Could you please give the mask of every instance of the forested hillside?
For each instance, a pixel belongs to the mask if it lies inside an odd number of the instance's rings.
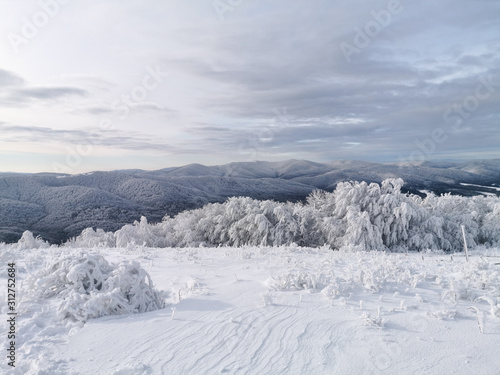
[[[0,241],[16,242],[26,229],[53,243],[59,243],[77,235],[84,229],[90,227],[114,231],[145,216],[151,222],[160,222],[165,215],[172,216],[189,209],[199,208],[209,203],[224,202],[228,197],[243,196],[253,199],[296,202],[304,201],[309,194],[318,188],[331,193],[341,181],[353,181],[380,182],[388,178],[403,178],[405,183],[401,190],[424,197],[430,190],[438,195],[449,192],[466,196],[480,195],[487,196],[496,196],[500,194],[500,160],[459,163],[444,162],[415,165],[382,164],[354,161],[338,161],[327,163],[318,163],[296,160],[273,162],[232,163],[226,165],[209,167],[196,164],[154,171],[130,170],[99,172],[77,175],[51,174],[0,174]]]
[[[295,245],[306,247],[319,247],[326,246],[336,250],[368,250],[405,251],[443,250],[449,252],[461,251],[463,247],[462,225],[464,227],[467,244],[472,248],[481,245],[489,247],[500,245],[500,198],[489,196],[464,197],[448,195],[438,196],[431,193],[425,198],[402,192],[403,180],[387,179],[380,184],[354,183],[348,182],[340,183],[332,193],[317,190],[307,197],[306,203],[277,202],[270,200],[261,201],[246,197],[233,197],[222,203],[209,204],[201,208],[182,212],[174,217],[166,216],[160,224],[149,224],[145,217],[114,232],[107,232],[102,229],[88,228],[64,245],[71,247],[117,247],[140,246],[152,247],[247,246],[272,246]],[[40,239],[36,240],[30,232],[25,232],[19,243],[28,248],[47,245]]]

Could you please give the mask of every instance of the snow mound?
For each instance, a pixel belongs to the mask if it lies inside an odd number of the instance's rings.
[[[104,258],[97,254],[79,253],[64,256],[54,263],[29,277],[27,281],[33,297],[41,299],[57,298],[61,300],[58,309],[58,317],[62,320],[67,319],[84,322],[96,318],[109,315],[116,315],[148,312],[164,308],[165,304],[166,293],[155,290],[150,275],[135,261],[123,261],[117,265],[111,264]]]

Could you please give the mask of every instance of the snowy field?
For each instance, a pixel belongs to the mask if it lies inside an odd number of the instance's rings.
[[[4,356],[0,368],[5,374],[112,374],[116,375],[173,374],[497,374],[500,367],[500,255],[499,250],[491,249],[473,253],[468,264],[463,254],[423,253],[345,252],[298,247],[178,248],[157,249],[132,246],[126,248],[76,249],[55,248],[23,249],[0,244],[0,256],[5,264],[15,261],[17,269],[17,297],[16,368],[9,367]],[[143,313],[105,316],[84,321],[62,317],[60,311],[65,302],[57,296],[37,298],[30,275],[39,275],[64,254],[72,253],[76,260],[82,252],[101,255],[112,263],[135,260],[149,273],[156,289],[167,291],[165,308]],[[2,316],[7,317],[7,269],[0,271],[4,286],[1,300]],[[7,326],[4,319],[3,337],[5,344]]]

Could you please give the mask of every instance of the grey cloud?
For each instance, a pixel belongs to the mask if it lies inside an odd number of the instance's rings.
[[[84,85],[86,87],[90,87],[95,90],[103,91],[107,92],[112,88],[116,86],[116,84],[108,80],[98,76],[89,74],[70,74],[62,76],[62,78],[69,82],[78,86]]]
[[[127,116],[132,115],[142,115],[149,112],[156,113],[160,113],[162,112],[168,115],[172,116],[178,113],[178,112],[170,109],[157,103],[153,102],[138,102],[134,103],[126,103],[128,104],[121,103],[119,108],[117,107],[115,108],[110,105],[97,105],[85,107],[78,108],[71,111],[71,113],[76,114],[89,114],[99,116],[109,115],[124,116],[124,107],[128,108],[129,112],[128,111]]]
[[[19,86],[24,84],[24,79],[12,72],[2,69],[0,69],[0,87],[13,86]]]
[[[447,0],[431,2],[401,0],[403,12],[392,16],[391,22],[348,62],[339,46],[344,42],[354,44],[355,28],[363,28],[373,17],[370,12],[387,9],[388,0],[336,1],[293,2],[270,0],[246,3],[229,14],[225,22],[219,22],[215,14],[208,14],[215,22],[194,22],[177,33],[169,45],[178,47],[163,51],[162,71],[171,71],[179,86],[179,95],[186,95],[186,100],[172,101],[181,107],[171,109],[168,95],[175,95],[178,87],[172,86],[164,102],[132,104],[130,113],[171,115],[185,104],[183,118],[192,125],[183,131],[189,136],[175,140],[175,151],[197,153],[204,149],[216,153],[232,153],[241,148],[257,148],[259,153],[283,155],[297,151],[312,159],[327,157],[381,159],[407,154],[417,147],[414,141],[428,139],[436,127],[446,130],[447,141],[437,146],[433,155],[489,150],[500,144],[499,119],[500,85],[488,98],[480,100],[478,108],[467,116],[461,129],[455,129],[443,119],[444,113],[474,94],[481,77],[493,76],[500,82],[500,26],[498,22],[500,1]],[[141,149],[168,147],[154,137],[111,134],[104,140],[108,146]],[[87,95],[77,82],[74,90],[38,92],[31,88],[17,89],[19,102],[56,99],[69,95],[79,98]],[[82,103],[73,113],[104,115],[114,113],[110,105]],[[288,113],[285,126],[273,111],[285,107]],[[153,98],[160,101],[166,85]],[[107,87],[107,83],[95,82],[96,87]],[[75,140],[85,135],[73,134]],[[272,138],[264,139],[271,131]]]
[[[71,96],[86,96],[89,94],[88,91],[79,88],[73,87],[30,87],[28,88],[18,89],[12,92],[11,97],[15,99],[21,100],[32,99],[51,100],[58,99],[62,97]]]
[[[192,128],[191,128],[187,130],[194,133],[199,132],[205,133],[206,132],[224,132],[229,130],[230,129],[226,127],[214,126],[200,126],[202,127]]]
[[[425,68],[426,59],[420,52],[426,46],[408,44],[417,41],[419,36],[445,29],[462,28],[461,24],[467,19],[473,35],[480,35],[484,33],[480,25],[491,25],[494,12],[464,1],[456,2],[447,1],[432,6],[403,1],[403,13],[393,17],[393,22],[348,64],[340,51],[339,45],[343,41],[352,41],[355,27],[363,27],[371,18],[368,11],[386,9],[387,1],[359,3],[359,11],[355,16],[347,17],[339,23],[329,22],[328,18],[336,19],[332,11],[346,11],[349,3],[340,1],[338,8],[324,4],[320,17],[317,8],[313,18],[308,16],[309,9],[304,7],[305,16],[298,23],[296,14],[290,18],[286,11],[279,17],[260,20],[259,28],[249,24],[233,25],[231,30],[215,40],[205,36],[204,41],[219,54],[211,59],[190,58],[169,61],[172,66],[199,77],[234,87],[233,91],[225,95],[204,98],[206,108],[215,108],[222,114],[260,118],[265,117],[274,106],[286,106],[298,114],[305,116],[328,116],[354,111],[362,115],[377,115],[377,109],[396,108],[400,105],[425,106],[432,100],[447,101],[446,88],[430,81],[457,74],[465,70],[460,61],[443,64],[440,58]],[[491,65],[495,55],[491,53],[479,56],[463,55],[466,48],[458,50],[459,58],[483,60],[483,66]],[[469,88],[465,85],[477,78],[473,77],[468,82],[464,81],[454,97],[463,97]],[[452,79],[445,84],[460,83],[458,79]],[[441,52],[449,48],[445,42],[442,46]],[[425,38],[426,43],[433,42],[432,38]],[[475,19],[482,20],[474,26]]]
[[[88,107],[83,109],[79,109],[72,112],[76,114],[87,113],[93,115],[104,115],[115,112],[113,110],[113,109],[107,106],[95,106],[91,107]]]
[[[457,61],[458,64],[462,66],[477,66],[479,67],[484,66],[485,62],[489,62],[497,57],[495,55],[491,53],[486,53],[488,54],[483,54],[479,56],[477,56],[466,54],[460,57]]]
[[[89,95],[88,91],[78,87],[67,86],[57,87],[42,87],[30,86],[23,78],[12,72],[0,69],[0,87],[5,87],[4,91],[0,94],[0,102],[5,106],[9,106],[13,107],[18,106],[23,106],[34,101],[48,101],[55,100],[66,97],[84,97]]]
[[[156,112],[163,112],[173,114],[177,113],[177,111],[172,110],[155,102],[132,102],[134,103],[129,103],[130,108],[131,106],[131,111],[136,112],[136,111],[141,113],[143,112],[147,112],[151,111]]]
[[[78,139],[82,139],[90,137],[90,133],[80,130],[62,129],[55,129],[46,127],[30,126],[11,125],[3,123],[4,124],[0,124],[1,135],[6,136],[14,133],[25,138],[22,140],[37,141],[45,141],[57,139],[70,139],[74,140]]]
[[[68,145],[73,144],[79,144],[86,145],[90,144],[130,150],[162,151],[171,151],[179,149],[170,144],[157,139],[140,134],[131,134],[125,135],[121,134],[116,131],[100,131],[100,133],[93,130],[85,130],[55,129],[46,127],[28,126],[13,125],[0,123],[0,140],[12,142],[31,142],[44,143],[56,140],[66,142]]]

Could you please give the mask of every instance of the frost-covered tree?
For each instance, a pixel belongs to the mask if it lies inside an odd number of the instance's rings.
[[[491,203],[491,212],[487,213],[482,221],[482,226],[480,229],[480,234],[481,242],[491,246],[500,246],[500,203]]]
[[[346,220],[346,232],[342,239],[343,240],[342,247],[349,247],[354,246],[354,248],[361,250],[374,250],[372,249],[384,250],[385,248],[382,240],[382,236],[379,228],[371,222],[370,217],[367,211],[362,212],[357,209],[357,207],[350,207],[347,209]]]
[[[166,247],[170,245],[170,242],[164,232],[165,228],[149,225],[146,217],[142,216],[140,222],[136,221],[131,225],[126,225],[119,230],[115,232],[116,244],[119,247],[125,247],[129,244],[134,244],[152,247]]]
[[[133,244],[156,247],[179,246],[235,246],[254,245],[277,246],[295,243],[301,246],[319,247],[328,244],[332,249],[347,248],[368,250],[421,251],[429,249],[441,249],[447,251],[461,251],[462,245],[461,225],[465,226],[467,242],[472,247],[478,244],[493,245],[500,243],[500,199],[496,197],[461,197],[448,194],[440,196],[430,194],[425,198],[401,192],[403,181],[399,179],[386,179],[381,184],[361,182],[340,182],[333,192],[315,191],[307,198],[306,203],[281,203],[269,200],[261,201],[246,197],[233,197],[222,203],[208,204],[201,208],[182,212],[174,217],[165,217],[161,223],[149,224],[145,217],[131,225],[127,225],[114,233],[88,229],[70,243],[76,246],[125,246]],[[27,236],[24,241],[33,241]]]

